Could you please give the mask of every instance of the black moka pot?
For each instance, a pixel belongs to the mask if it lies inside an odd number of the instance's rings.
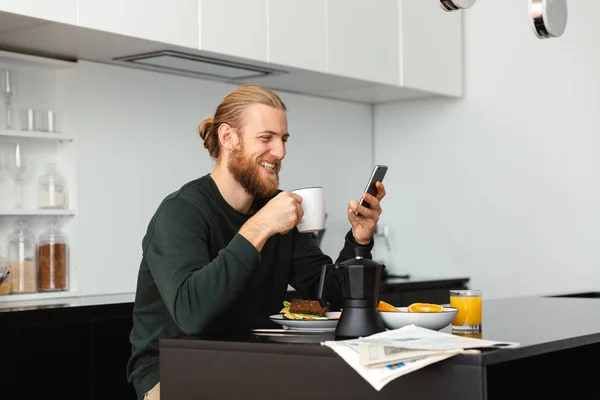
[[[385,328],[377,309],[381,276],[384,266],[371,260],[362,258],[362,248],[356,248],[356,258],[339,263],[323,265],[318,290],[318,300],[323,308],[327,303],[323,297],[323,291],[328,267],[341,271],[342,305],[342,313],[335,331],[335,336],[342,339],[362,337],[384,331]]]

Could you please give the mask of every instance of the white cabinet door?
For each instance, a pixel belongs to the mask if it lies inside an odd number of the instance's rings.
[[[78,25],[89,28],[121,34],[171,44],[194,48],[198,48],[198,0],[179,0],[175,1],[163,0],[78,0]]]
[[[0,11],[23,15],[58,22],[72,24],[76,24],[77,12],[77,0],[0,0]]]
[[[401,14],[402,40],[400,45],[401,55],[402,85],[432,92],[454,96],[463,96],[463,38],[462,27],[464,11],[447,12],[442,10],[438,1],[408,0],[401,0],[402,8]]]
[[[322,0],[268,0],[268,61],[274,63],[321,72],[326,72],[327,50],[326,44],[327,34],[326,30],[327,22],[327,2]]]
[[[200,8],[200,49],[213,52],[261,61],[267,61],[267,0],[199,0]]]
[[[399,66],[399,0],[328,0],[327,19],[327,38],[328,72],[334,74],[394,85],[399,85],[400,81]]]

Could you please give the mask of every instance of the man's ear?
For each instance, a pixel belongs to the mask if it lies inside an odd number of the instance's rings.
[[[221,146],[229,150],[234,149],[237,144],[238,140],[237,135],[233,128],[229,125],[223,122],[218,129],[218,135]]]

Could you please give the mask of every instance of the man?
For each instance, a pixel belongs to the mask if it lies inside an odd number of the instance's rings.
[[[268,316],[280,311],[289,283],[306,299],[315,299],[321,267],[332,259],[322,253],[311,234],[301,234],[295,227],[302,217],[301,196],[279,190],[279,173],[289,137],[285,105],[275,93],[260,86],[246,85],[231,92],[218,107],[213,118],[205,119],[199,127],[199,133],[216,165],[210,174],[188,183],[164,199],[150,222],[142,242],[143,254],[139,271],[131,332],[132,354],[127,367],[129,381],[134,385],[139,399],[158,399],[160,395],[158,339],[233,330],[242,330],[269,325]],[[385,196],[385,188],[379,181],[377,197],[364,193],[363,198],[371,205],[370,209],[358,205],[357,200],[350,200],[347,212],[351,227],[337,261],[344,261],[354,257],[356,247],[364,247],[364,256],[370,258],[373,233],[381,212],[380,200]],[[336,290],[335,281],[328,295]]]

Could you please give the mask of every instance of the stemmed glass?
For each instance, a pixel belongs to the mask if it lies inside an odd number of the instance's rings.
[[[3,79],[2,94],[4,98],[5,103],[6,125],[6,129],[14,129],[12,117],[12,103],[14,99],[15,95],[14,78],[14,73],[9,70],[5,70],[2,75]]]
[[[7,171],[15,181],[15,186],[16,190],[15,197],[15,208],[18,209],[22,208],[22,184],[25,173],[29,170],[30,166],[25,157],[21,144],[17,142],[13,150],[9,154],[7,165]]]

